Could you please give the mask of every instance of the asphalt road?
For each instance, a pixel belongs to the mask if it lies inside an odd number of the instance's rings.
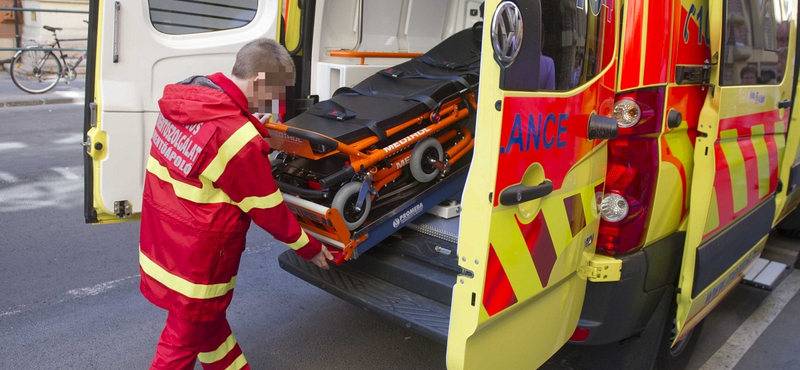
[[[138,222],[99,226],[84,225],[81,140],[82,110],[80,104],[37,107],[2,108],[0,114],[0,282],[0,369],[146,369],[152,357],[167,314],[146,301],[138,292]],[[252,369],[444,369],[446,347],[371,315],[295,278],[278,267],[277,256],[287,248],[255,227],[250,232],[237,283],[236,294],[227,316]],[[716,369],[713,356],[723,349],[760,310],[773,297],[763,291],[741,285],[709,316],[690,369]],[[800,344],[796,331],[800,328],[800,298],[790,294],[787,303],[763,329],[760,337],[747,327],[744,335],[755,335],[754,341],[742,349],[743,357],[735,369],[776,368],[800,368],[795,350]],[[775,238],[766,254],[770,258],[793,262],[800,245],[789,239]],[[548,368],[578,369],[592,367],[555,359]],[[556,358],[578,358],[582,347],[567,347]]]

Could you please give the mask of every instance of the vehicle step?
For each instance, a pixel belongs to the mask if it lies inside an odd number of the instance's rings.
[[[783,263],[767,260],[759,257],[745,273],[743,284],[766,290],[771,291],[790,273],[789,266]]]
[[[328,271],[321,269],[297,256],[293,251],[286,251],[279,256],[279,266],[288,272],[352,304],[441,343],[446,343],[449,325],[450,307],[446,305],[384,281],[350,266],[346,263],[341,266],[331,265]]]

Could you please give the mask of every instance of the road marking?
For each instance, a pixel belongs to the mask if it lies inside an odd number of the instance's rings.
[[[702,366],[700,370],[732,370],[748,350],[781,312],[786,305],[800,289],[800,270],[794,270],[761,304],[757,310],[732,334],[724,345]]]
[[[89,296],[94,296],[103,293],[120,285],[128,280],[135,278],[139,278],[141,276],[138,274],[127,277],[106,282],[83,288],[73,289],[66,293],[71,296],[71,299],[88,297]]]
[[[53,142],[51,143],[64,145],[69,144],[79,144],[82,142],[83,138],[83,134],[73,134],[66,137],[57,140],[51,141]]]
[[[79,176],[68,168],[52,168],[50,169],[58,173],[63,177],[68,180],[76,180],[80,178],[80,176]]]
[[[23,308],[27,307],[24,305],[18,305],[6,311],[2,312],[0,312],[0,317],[13,315],[22,312],[22,308]]]
[[[7,150],[19,149],[28,147],[29,146],[25,144],[20,142],[3,142],[1,143],[0,144],[0,151]]]
[[[0,181],[6,182],[9,183],[14,183],[18,181],[17,177],[10,173],[4,172],[0,172]]]

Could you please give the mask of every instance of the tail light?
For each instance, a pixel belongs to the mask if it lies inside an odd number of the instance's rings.
[[[658,134],[661,130],[663,116],[664,88],[646,89],[617,95],[614,112],[620,126],[618,138],[608,141],[608,167],[604,194],[598,199],[602,219],[601,220],[597,246],[599,251],[612,255],[627,253],[642,246],[647,226],[659,163]]]

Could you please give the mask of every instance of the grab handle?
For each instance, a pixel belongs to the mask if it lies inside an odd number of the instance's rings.
[[[778,108],[781,109],[787,109],[791,107],[791,100],[787,99],[785,100],[783,100],[778,103]]]
[[[526,202],[543,197],[551,193],[553,189],[553,185],[552,182],[546,180],[535,186],[528,186],[521,184],[514,185],[502,191],[500,195],[499,200],[502,205],[509,206],[515,205]]]

